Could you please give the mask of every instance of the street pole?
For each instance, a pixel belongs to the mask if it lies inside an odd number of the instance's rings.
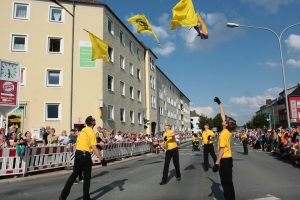
[[[70,131],[73,127],[72,121],[73,109],[73,73],[74,57],[74,32],[75,16],[75,0],[73,0],[73,8],[72,25],[72,29],[71,46],[71,70],[70,77],[71,75],[70,90]]]
[[[285,100],[287,115],[287,124],[289,128],[290,126],[290,121],[289,106],[288,97],[287,99],[286,85],[285,74],[284,65],[282,52],[281,39],[284,32],[288,29],[295,26],[300,25],[300,21],[299,23],[294,24],[287,27],[281,32],[280,36],[274,31],[271,29],[263,27],[250,26],[242,25],[234,23],[227,23],[227,27],[233,28],[236,27],[244,27],[248,28],[261,29],[269,31],[275,35],[278,40],[280,52],[280,56],[281,62],[282,72],[283,82],[284,86]]]

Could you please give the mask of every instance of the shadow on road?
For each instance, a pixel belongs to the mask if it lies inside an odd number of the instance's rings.
[[[223,192],[220,187],[221,187],[221,184],[219,183],[217,183],[210,178],[209,177],[205,177],[210,180],[211,180],[212,183],[211,188],[211,193],[207,196],[212,197],[214,197],[214,199],[219,200],[224,200],[224,197]]]
[[[165,161],[154,161],[156,162],[147,163],[150,164],[156,164],[164,162]]]
[[[92,195],[98,193],[95,197],[91,198],[94,200],[98,199],[103,196],[107,193],[111,191],[115,188],[118,187],[120,191],[123,191],[124,190],[123,186],[125,185],[125,181],[129,180],[127,179],[122,179],[124,180],[115,181],[96,190],[90,193],[90,195]],[[81,197],[79,198],[75,199],[78,200],[82,199],[82,197]]]
[[[129,168],[130,167],[122,167],[114,169],[115,170],[117,170]]]
[[[176,173],[175,169],[172,169],[170,172],[170,174],[168,178],[168,181],[172,179],[174,177],[176,177]]]
[[[93,176],[92,179],[95,178],[100,177],[104,175],[110,173],[107,171],[102,171],[102,172],[98,174]]]

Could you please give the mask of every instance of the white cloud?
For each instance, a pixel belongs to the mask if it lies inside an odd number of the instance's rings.
[[[256,97],[234,97],[230,98],[230,102],[233,103],[245,106],[249,106],[255,108],[257,108],[261,106],[261,105],[265,105],[266,98],[267,99],[273,99],[277,97],[278,97],[278,95],[282,90],[282,88],[276,87],[272,88],[270,88],[265,91],[264,94],[255,96]]]
[[[165,44],[161,44],[162,47],[160,49],[159,47],[153,48],[153,52],[159,54],[163,56],[167,56],[171,54],[172,52],[176,50],[176,46],[175,43],[171,42],[166,42]]]
[[[292,66],[293,67],[300,68],[300,60],[289,59],[286,63],[288,65]]]
[[[264,63],[258,63],[258,65],[260,65],[272,67],[276,67],[279,65],[277,63],[271,62],[266,62]]]
[[[201,15],[203,19],[207,26],[208,32],[208,39],[204,40],[202,40],[198,35],[197,37],[197,32],[196,32],[193,27],[189,32],[187,28],[181,28],[180,31],[180,35],[186,42],[185,46],[189,49],[192,50],[201,50],[210,49],[218,44],[229,40],[239,33],[243,31],[240,29],[230,30],[226,25],[228,21],[224,14],[222,13],[217,13],[207,14],[201,13]],[[234,21],[238,22],[241,20],[236,20]]]
[[[247,2],[253,4],[257,6],[261,6],[265,7],[268,11],[272,13],[276,13],[280,6],[283,5],[287,5],[294,2],[294,0],[241,0],[241,2]]]
[[[203,115],[208,117],[211,118],[215,117],[213,108],[211,107],[192,107],[190,108],[191,112],[193,110],[197,111],[195,112],[200,115],[203,114]]]
[[[289,35],[288,39],[287,39],[284,41],[287,45],[290,50],[299,51],[300,51],[300,35],[290,34],[292,35]]]

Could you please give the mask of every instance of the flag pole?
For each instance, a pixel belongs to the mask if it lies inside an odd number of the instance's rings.
[[[75,1],[77,0],[73,0],[73,14],[71,15],[72,17],[72,31],[71,48],[71,72],[70,77],[71,75],[70,92],[70,131],[73,127],[72,119],[73,115],[73,76],[74,60],[74,33],[75,17]]]

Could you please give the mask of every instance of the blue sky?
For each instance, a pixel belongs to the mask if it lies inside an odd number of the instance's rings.
[[[180,0],[115,0],[105,2],[133,33],[136,29],[125,20],[135,14],[145,14],[160,41],[162,48],[160,48],[151,34],[134,34],[137,38],[144,42],[158,57],[156,64],[177,86],[191,101],[191,110],[196,110],[198,114],[203,114],[212,118],[219,113],[217,104],[213,102],[214,97],[218,96],[222,102],[226,114],[236,119],[239,126],[249,121],[262,104],[269,98],[276,98],[283,89],[282,69],[280,63],[279,43],[274,34],[265,30],[245,28],[227,28],[227,22],[233,22],[250,26],[258,26],[272,29],[279,35],[288,26],[300,22],[300,0],[193,0],[194,8],[199,11],[208,28],[209,39],[203,40],[196,36],[196,31],[192,29],[188,32],[188,28],[180,27],[173,31],[170,30],[170,22],[172,18],[172,9]],[[300,25],[289,29],[282,35],[282,45],[287,89],[296,85],[300,82]]]

